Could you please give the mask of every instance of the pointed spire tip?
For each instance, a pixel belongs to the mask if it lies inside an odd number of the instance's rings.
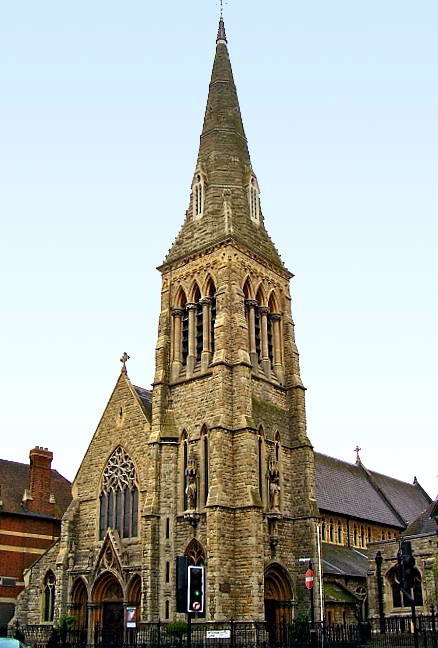
[[[223,43],[227,44],[227,40],[223,18],[221,15],[219,22],[218,32],[217,36],[216,43]]]

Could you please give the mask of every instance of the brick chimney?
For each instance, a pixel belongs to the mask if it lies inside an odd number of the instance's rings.
[[[26,494],[26,507],[31,511],[46,514],[54,514],[54,506],[51,485],[51,464],[53,457],[53,453],[46,448],[37,446],[29,452],[30,468],[29,474],[30,480],[29,490]]]

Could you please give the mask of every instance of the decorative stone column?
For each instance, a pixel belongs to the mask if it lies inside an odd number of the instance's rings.
[[[271,373],[271,364],[269,356],[268,343],[268,313],[269,311],[267,307],[259,307],[259,311],[261,320],[261,348],[262,362],[261,362],[263,370],[268,377]]]
[[[211,358],[211,323],[210,310],[212,301],[211,297],[204,297],[198,302],[202,305],[203,327],[203,346],[201,356],[201,370],[204,371],[206,370],[210,362]]]
[[[193,373],[196,362],[196,324],[197,304],[192,302],[186,304],[186,308],[188,312],[188,346],[187,369],[186,376],[190,377]]]
[[[87,601],[87,644],[92,645],[100,642],[100,637],[95,636],[96,625],[99,619],[97,614],[99,606],[99,603]]]
[[[282,361],[281,336],[280,324],[281,322],[281,315],[278,313],[271,313],[270,316],[272,322],[273,340],[273,366],[275,374],[280,382],[283,383],[284,381],[284,369]]]
[[[173,325],[172,348],[172,355],[171,376],[174,381],[180,374],[182,366],[182,317],[184,312],[183,309],[172,309]]]
[[[244,301],[248,311],[248,323],[249,345],[249,352],[252,366],[255,368],[258,366],[258,359],[256,349],[255,319],[255,309],[258,305],[256,300],[248,299]]]

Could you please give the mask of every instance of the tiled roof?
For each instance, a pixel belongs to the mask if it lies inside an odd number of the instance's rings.
[[[368,566],[368,559],[366,554],[352,548],[325,543],[322,543],[322,553],[323,573],[326,574],[361,577],[366,577]]]
[[[413,484],[406,483],[391,477],[370,471],[372,477],[387,498],[405,521],[409,524],[414,521],[422,510],[430,503],[430,499],[426,499],[422,489]]]
[[[29,465],[21,463],[0,459],[0,476],[1,498],[3,505],[0,510],[4,512],[24,514],[29,512],[22,501],[24,490],[29,488]],[[71,493],[71,483],[63,477],[55,470],[52,469],[52,491],[55,497],[56,502],[54,508],[54,517],[60,519],[68,506],[72,498]],[[31,512],[31,516],[38,516],[38,513]],[[44,517],[48,517],[44,513]]]
[[[428,508],[419,515],[406,529],[403,533],[403,536],[410,536],[426,534],[436,534],[438,531],[438,525],[434,517],[438,515],[438,499],[430,504]]]
[[[317,506],[322,510],[349,516],[399,528],[403,528],[428,506],[430,500],[419,486],[403,482],[393,478],[368,471],[360,464],[352,464],[315,452],[317,495]]]
[[[141,401],[142,404],[147,413],[150,415],[151,411],[152,403],[152,391],[143,388],[138,386],[133,385],[134,388]]]

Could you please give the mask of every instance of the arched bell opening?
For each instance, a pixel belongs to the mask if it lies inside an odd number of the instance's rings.
[[[120,645],[124,643],[124,623],[123,590],[121,585],[115,575],[110,572],[105,572],[99,579],[93,588],[92,601],[95,605],[94,631],[95,639],[94,643],[104,643],[112,646],[116,645]]]
[[[281,640],[282,634],[285,630],[285,627],[292,622],[293,602],[293,593],[290,579],[286,571],[281,565],[274,563],[269,566],[265,571],[264,588],[265,619],[268,625],[271,638],[276,641]]]

